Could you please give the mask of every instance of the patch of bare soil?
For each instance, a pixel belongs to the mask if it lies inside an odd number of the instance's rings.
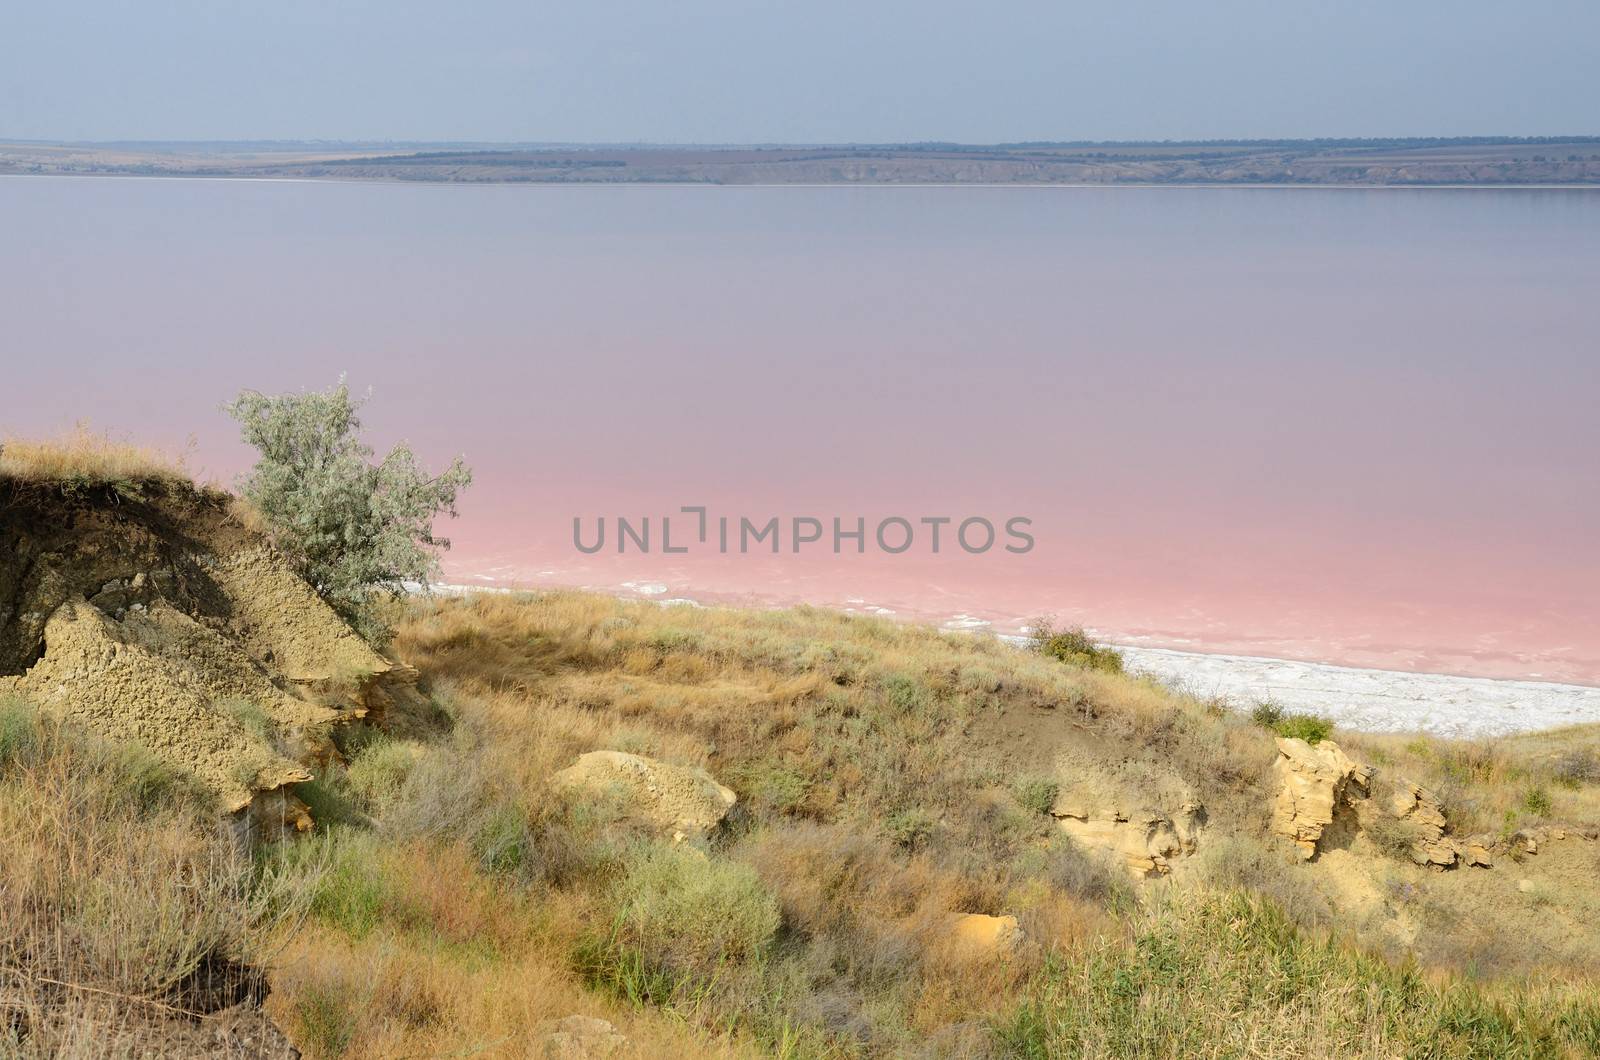
[[[57,1055],[108,1058],[158,1057],[180,1060],[295,1060],[302,1055],[255,999],[247,999],[211,1012],[197,1012],[166,1005],[140,1004],[126,998],[83,994],[62,1000],[50,1016],[49,1038],[61,1048]],[[31,1045],[34,1030],[23,1021],[10,1029],[25,1051]]]

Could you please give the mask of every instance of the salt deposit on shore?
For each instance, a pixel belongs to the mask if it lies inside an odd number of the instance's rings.
[[[1241,710],[1268,698],[1288,711],[1312,712],[1333,719],[1338,725],[1363,731],[1423,731],[1445,736],[1484,737],[1600,721],[1600,688],[1531,681],[1515,681],[1367,669],[1297,661],[1119,646],[1129,670],[1148,673],[1199,696],[1219,695]]]

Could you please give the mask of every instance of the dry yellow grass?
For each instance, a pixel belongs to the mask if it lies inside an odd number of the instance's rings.
[[[580,1013],[608,1020],[642,1049],[639,1056],[738,1057],[756,1055],[732,1041],[685,1026],[681,1020],[586,991],[543,926],[546,916],[537,905],[505,879],[486,875],[471,851],[456,843],[407,844],[386,867],[400,905],[371,931],[357,936],[321,920],[296,933],[277,961],[268,1010],[308,1055],[380,1060],[401,1056],[525,1057],[548,1023]]]
[[[1343,879],[1295,861],[1265,834],[1273,785],[1271,735],[1242,717],[1136,677],[1065,665],[994,641],[810,609],[770,612],[661,608],[575,593],[419,602],[401,624],[397,650],[430,678],[474,737],[474,760],[525,808],[549,804],[544,780],[583,752],[612,747],[705,767],[741,794],[741,811],[710,856],[753,866],[784,911],[777,960],[675,993],[645,988],[645,1000],[711,1024],[728,1018],[768,1049],[785,1026],[801,1028],[794,1055],[883,1055],[972,1033],[952,1055],[1006,1054],[976,1027],[1003,1026],[1021,1000],[1111,955],[1126,958],[1132,938],[1177,929],[1158,896],[1186,892],[1200,906],[1242,892],[1291,910],[1291,920],[1403,956],[1392,921],[1403,924],[1419,953],[1443,968],[1571,968],[1578,979],[1525,1015],[1531,1027],[1584,993],[1583,944],[1554,946],[1563,933],[1586,939],[1584,891],[1550,904],[1511,909],[1505,897],[1523,872],[1557,883],[1574,878],[1566,852],[1511,873],[1433,875],[1365,853],[1360,858],[1398,896],[1388,913],[1356,916]],[[1013,795],[1018,775],[1060,771],[1127,799],[1198,795],[1210,812],[1207,856],[1138,891],[1059,839]],[[1318,961],[1318,971],[1277,1018],[1266,1054],[1317,1048],[1318,1036],[1379,1053],[1413,1048],[1430,1027],[1380,1008],[1333,1031],[1303,1016],[1350,994],[1409,990],[1379,962]],[[1438,784],[1438,770],[1465,772],[1477,810],[1456,796],[1465,822],[1520,799],[1543,754],[1512,746],[1491,754],[1464,744],[1338,735],[1393,774]],[[607,906],[591,880],[627,870],[625,860],[599,858],[546,891],[547,946],[572,949]],[[1030,944],[1000,966],[954,960],[940,928],[952,912],[1013,913],[1022,919]],[[1520,820],[1586,819],[1595,786],[1581,783],[1532,815],[1524,806]],[[1232,1041],[1225,1017],[1178,990],[1167,1019],[1195,1011],[1193,1026]],[[1491,1004],[1447,983],[1429,1004]],[[1127,1027],[1080,1028],[1109,1042],[1146,1041]],[[567,836],[556,846],[599,843],[593,832]],[[1060,1028],[1028,1039],[1058,1048]],[[1254,975],[1246,952],[1234,976]],[[817,1022],[817,1005],[837,1014]]]
[[[7,437],[0,441],[0,478],[30,485],[58,485],[70,490],[107,486],[125,489],[153,486],[176,487],[193,485],[183,454],[168,454],[155,448],[116,440],[107,433],[97,433],[81,422],[71,431],[56,439],[32,440]]]
[[[1047,950],[1120,931],[1097,901],[1055,891],[1038,877],[1055,856],[1044,824],[1000,799],[968,803],[970,790],[1003,788],[1003,763],[988,752],[974,756],[962,729],[1008,679],[1033,703],[1042,684],[1059,684],[1050,699],[1080,696],[1074,673],[992,642],[809,610],[781,613],[662,611],[577,593],[522,600],[491,598],[418,604],[400,625],[397,652],[422,670],[455,718],[448,742],[422,733],[362,750],[351,761],[352,789],[399,792],[387,805],[372,805],[380,832],[476,845],[508,808],[529,834],[514,876],[537,889],[540,924],[529,950],[577,967],[604,998],[635,991],[700,1026],[782,1055],[841,1055],[903,1049],[940,1034],[981,1038]],[[585,751],[615,747],[707,769],[738,787],[745,802],[740,818],[709,853],[720,864],[750,866],[784,912],[776,947],[758,962],[701,968],[694,952],[671,950],[663,939],[636,940],[648,953],[605,949],[614,881],[636,871],[635,840],[608,822],[561,810],[547,779]],[[1036,942],[998,966],[951,952],[946,923],[957,912],[1019,913]],[[398,784],[377,779],[391,765],[407,774]],[[281,1005],[291,1005],[292,976],[280,982]],[[838,1007],[838,1016],[819,1021],[814,1005]],[[1137,696],[1129,714],[1143,725],[1145,705]],[[1038,860],[1038,871],[1015,864],[1023,853]]]
[[[204,796],[136,747],[100,742],[42,719],[23,703],[0,701],[0,1027],[0,1055],[24,1057],[131,1057],[171,1048],[194,1022],[189,1013],[209,1013],[237,1004],[256,988],[281,918],[294,915],[295,897],[254,876],[248,852],[236,845]]]
[[[1587,725],[1492,740],[1451,740],[1420,736],[1353,734],[1341,737],[1342,745],[1393,776],[1403,776],[1437,792],[1458,832],[1501,833],[1549,822],[1600,822],[1600,749],[1600,726]]]
[[[313,838],[261,850],[256,873],[306,909],[305,923],[276,930],[268,1009],[308,1057],[525,1056],[549,1021],[577,1013],[611,1020],[643,1056],[986,1057],[1245,1055],[1580,1055],[1600,1049],[1600,941],[1591,849],[1573,842],[1506,869],[1437,873],[1354,846],[1338,851],[1365,891],[1321,863],[1302,864],[1269,836],[1273,737],[1247,719],[1136,677],[1068,665],[994,640],[805,608],[776,612],[666,608],[577,593],[416,600],[399,616],[396,654],[420,670],[431,701],[342,732],[342,757],[300,790],[320,822]],[[1588,773],[1593,731],[1487,745],[1335,734],[1386,772],[1445,787],[1462,821],[1586,821],[1596,814],[1600,776]],[[586,751],[619,749],[708,770],[741,798],[723,829],[691,852],[668,846],[608,804],[553,789],[550,777]],[[1210,814],[1198,851],[1165,880],[1133,884],[1119,867],[1065,839],[1022,780],[1088,783],[1120,800],[1201,800]],[[978,960],[951,941],[952,915],[1016,915],[1026,936],[1018,950]]]

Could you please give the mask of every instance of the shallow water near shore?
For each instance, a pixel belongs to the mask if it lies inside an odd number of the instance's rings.
[[[377,390],[367,418],[380,444],[405,436],[432,463],[462,450],[478,470],[446,563],[450,579],[498,585],[573,585],[729,602],[813,603],[1006,632],[1044,611],[1136,646],[1548,682],[1600,683],[1600,493],[1600,357],[1600,194],[1585,191],[1136,188],[534,188],[50,178],[0,179],[7,386],[0,397],[0,427],[22,435],[55,431],[78,419],[191,451],[195,469],[227,481],[248,461],[218,406],[242,386],[281,391],[349,379]],[[1029,517],[1036,544],[1027,554],[793,552],[581,555],[570,539],[573,517],[665,518],[687,504],[754,518]]]

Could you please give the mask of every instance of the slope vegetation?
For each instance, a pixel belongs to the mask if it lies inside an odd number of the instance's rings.
[[[1121,668],[1103,649],[1026,651],[992,639],[804,608],[773,612],[664,607],[577,593],[415,600],[401,610],[391,657],[368,649],[293,575],[227,497],[139,466],[32,462],[0,452],[0,1052],[28,1055],[589,1056],[1576,1056],[1600,1054],[1599,737],[1589,728],[1482,743],[1342,733],[1314,719],[1197,700]]]
[[[709,1036],[699,1047],[793,1056],[1306,1055],[1586,1055],[1600,1045],[1600,1009],[1594,1002],[1596,885],[1594,733],[1582,731],[1495,746],[1333,734],[1365,766],[1368,792],[1336,791],[1310,856],[1279,829],[1286,740],[1248,718],[1135,677],[1067,664],[993,641],[806,609],[768,613],[667,608],[575,594],[418,602],[402,625],[397,648],[422,673],[450,720],[440,730],[377,734],[325,780],[349,802],[325,839],[375,897],[354,923],[336,898],[299,941],[303,954],[340,952],[315,980],[277,981],[286,1026],[305,997],[348,998],[373,960],[429,974],[447,1015],[420,1028],[406,1017],[409,993],[380,991],[340,1010],[350,1055],[461,1048],[494,1032],[453,984],[534,966],[584,986],[597,1004],[670,1015]],[[733,809],[703,837],[665,822],[628,786],[575,788],[566,777],[598,751],[705,773],[737,794]],[[408,895],[439,892],[431,866],[445,849],[465,881],[529,910],[496,945],[467,959],[440,937],[440,909],[417,920]],[[1442,806],[1448,822],[1432,839],[1390,805],[1415,783]],[[1431,861],[1423,852],[1493,827],[1491,867]]]

